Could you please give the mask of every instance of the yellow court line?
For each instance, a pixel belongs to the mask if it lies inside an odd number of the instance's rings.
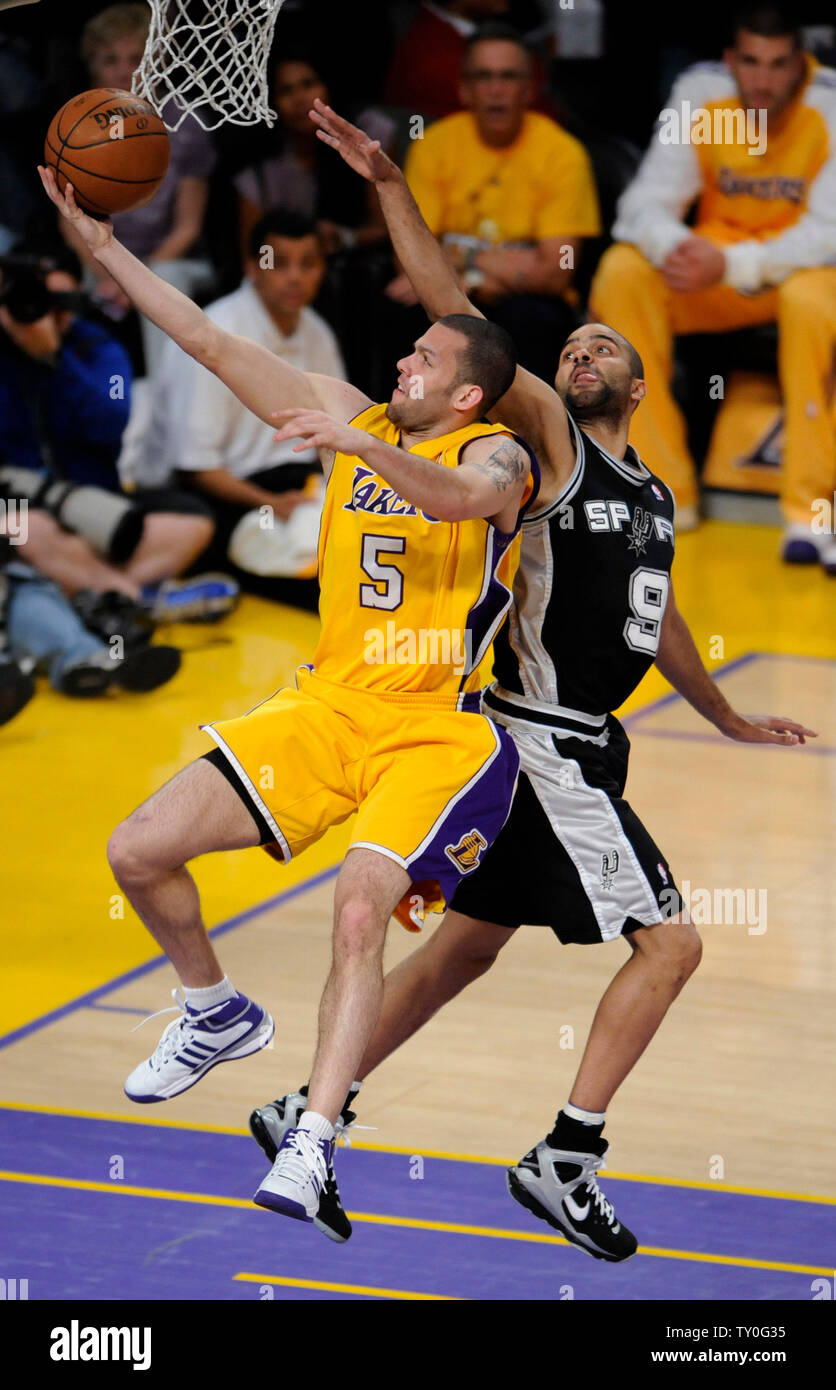
[[[259,1211],[250,1200],[216,1195],[135,1186],[116,1180],[108,1183],[100,1181],[65,1178],[41,1174],[32,1174],[0,1170],[0,1182],[4,1181],[75,1190],[141,1197]]]
[[[452,1296],[356,1285],[337,1283],[241,1272],[233,1276],[234,1280],[354,1294],[393,1299],[410,1300],[463,1301],[456,1296]]]
[[[249,1129],[230,1126],[210,1125],[203,1123],[152,1117],[144,1114],[123,1114],[68,1108],[0,1101],[0,1109],[18,1110],[30,1113],[53,1115],[146,1126],[188,1131],[225,1134],[238,1136],[247,1135],[251,1137]]]
[[[217,1206],[254,1211],[261,1211],[251,1200],[207,1194],[133,1186],[118,1181],[108,1182],[76,1179],[0,1170],[0,1182],[4,1181],[68,1189]],[[469,1235],[528,1243],[568,1246],[568,1242],[561,1236],[507,1229],[349,1211],[348,1216],[353,1222],[400,1228]],[[669,1249],[662,1247],[640,1247],[637,1253],[660,1258],[777,1271],[830,1276],[833,1269],[791,1263]]]
[[[249,1129],[152,1117],[145,1115],[130,1115],[0,1101],[0,1109],[18,1110],[30,1113],[38,1113],[196,1132],[252,1137]],[[836,1206],[836,1196],[815,1195],[698,1180],[633,1173],[606,1168],[601,1170],[606,1176],[617,1180],[774,1199]],[[363,1141],[355,1142],[350,1147],[359,1150],[507,1167],[518,1159],[400,1146],[390,1146]]]

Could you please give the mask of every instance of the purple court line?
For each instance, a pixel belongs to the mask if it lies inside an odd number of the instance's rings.
[[[643,719],[676,702],[687,703],[679,692],[675,690],[671,691],[637,710],[625,716],[620,722],[624,727],[631,727]],[[771,654],[752,651],[739,656],[711,673],[713,679],[720,679],[737,669]]]
[[[95,1002],[82,1006],[92,1010],[132,1014],[142,1014],[147,1012],[147,1010],[125,1006],[110,1005],[99,1002]]]
[[[736,670],[755,661],[783,661],[787,660],[834,664],[832,658],[782,653],[760,652],[755,651],[744,654],[713,672],[713,678],[719,679]],[[730,742],[720,735],[693,731],[679,731],[642,728],[641,737],[646,737],[702,743],[717,744]],[[676,702],[688,703],[678,691],[673,690],[620,720],[624,727],[632,727],[645,718]],[[805,752],[819,756],[836,756],[836,748],[812,743],[805,744]],[[753,744],[748,746],[762,749],[763,745]]]
[[[788,660],[802,662],[836,665],[836,659],[830,657],[796,653],[780,652],[760,652],[755,654],[765,660],[783,661]]]
[[[95,1006],[101,997],[142,977],[167,961],[165,954],[159,954],[140,965],[83,994],[61,1006],[0,1037],[0,1050],[80,1009]],[[260,902],[210,929],[209,936],[213,938],[231,930],[272,908],[282,905],[303,893],[324,883],[338,872],[339,866],[335,865],[303,881],[291,888]]]
[[[709,673],[715,679],[720,679],[729,673],[754,661],[792,661],[836,665],[833,658],[790,653],[753,651],[746,653]],[[678,701],[687,703],[678,691],[673,690],[619,720],[623,726],[631,726],[662,708]]]

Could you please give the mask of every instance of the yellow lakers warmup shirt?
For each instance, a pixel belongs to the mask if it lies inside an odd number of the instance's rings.
[[[635,179],[620,199],[613,233],[614,241],[633,243],[657,268],[691,229],[682,222],[686,209],[698,199],[694,230],[727,248],[725,285],[749,293],[780,283],[795,270],[834,264],[836,253],[836,73],[805,54],[805,77],[791,104],[775,119],[743,111],[731,71],[721,63],[699,64],[687,70],[675,84]]]

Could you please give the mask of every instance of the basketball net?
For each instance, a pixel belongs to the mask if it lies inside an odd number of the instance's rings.
[[[134,75],[131,92],[149,101],[159,114],[170,98],[180,111],[175,124],[165,121],[168,129],[176,131],[189,114],[208,132],[225,123],[251,125],[263,121],[271,127],[277,118],[269,103],[267,64],[277,16],[284,0],[149,0],[153,16],[141,63]]]

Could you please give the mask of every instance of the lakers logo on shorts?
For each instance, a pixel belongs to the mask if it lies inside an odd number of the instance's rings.
[[[456,845],[449,845],[445,847],[445,853],[453,862],[461,873],[469,873],[478,866],[481,851],[487,847],[487,842],[478,830],[474,829],[465,834]]]

